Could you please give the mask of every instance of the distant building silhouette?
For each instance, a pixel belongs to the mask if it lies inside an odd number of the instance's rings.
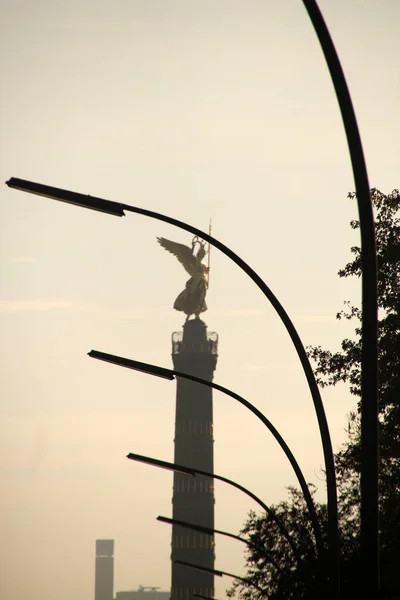
[[[108,539],[100,539],[96,541],[95,583],[95,600],[114,600],[113,588],[114,586],[114,540]],[[160,587],[144,586],[139,585],[137,590],[120,591],[116,593],[115,600],[169,600],[170,596],[170,591],[160,591]]]
[[[110,539],[97,539],[96,544],[95,573],[95,600],[113,600],[114,584],[114,540]]]
[[[139,585],[138,590],[122,591],[116,593],[116,600],[169,600],[170,596],[170,591],[160,591],[159,587],[143,586]]]
[[[211,388],[183,379],[177,379],[174,463],[195,468],[212,473],[214,469],[213,452],[213,405]],[[194,593],[214,597],[214,578],[212,574],[175,564],[174,560],[181,560],[214,569],[214,536],[200,533],[181,526],[174,525],[172,529],[172,571],[171,600],[190,600]],[[208,334],[206,325],[200,318],[186,321],[182,332],[175,332],[172,337],[172,356],[175,369],[211,381],[217,362],[218,338],[216,333]],[[214,529],[214,488],[212,479],[198,476],[194,477],[174,472],[173,499],[173,518]]]

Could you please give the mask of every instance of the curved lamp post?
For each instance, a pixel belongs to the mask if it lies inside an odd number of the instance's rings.
[[[250,579],[241,577],[237,575],[227,572],[201,566],[191,563],[184,561],[178,560],[174,560],[175,564],[177,564],[205,572],[207,572],[217,576],[221,577],[225,575],[241,581],[263,593],[264,597],[268,599],[268,597],[265,590],[253,583]]]
[[[199,525],[176,519],[166,517],[162,516],[158,516],[157,519],[158,521],[166,523],[173,525],[178,525],[185,528],[203,533],[210,535],[219,534],[236,540],[246,544],[249,548],[257,546],[251,542],[251,541],[241,536],[220,530],[215,529]],[[281,568],[272,557],[268,551],[268,560],[276,569],[281,575],[285,575],[284,574]]]
[[[96,350],[91,350],[88,354],[90,357],[98,359],[114,364],[149,374],[172,380],[178,377],[186,379],[206,386],[221,392],[238,401],[256,415],[269,430],[277,441],[288,459],[296,475],[301,488],[308,508],[316,543],[318,557],[321,561],[323,552],[320,528],[313,500],[309,489],[302,472],[292,452],[280,434],[270,421],[266,418],[264,414],[248,401],[234,392],[226,388],[215,383],[184,372],[169,369],[104,353]]]
[[[336,479],[332,446],[327,420],[321,397],[312,368],[303,344],[292,322],[280,302],[260,276],[242,259],[235,253],[221,242],[208,234],[186,223],[163,214],[145,209],[61,189],[16,178],[12,178],[5,183],[12,188],[98,211],[118,216],[124,216],[126,211],[157,219],[178,227],[200,237],[219,249],[239,266],[256,284],[271,303],[285,326],[294,345],[303,368],[313,400],[317,418],[323,450],[327,487],[328,525],[328,549],[330,557],[328,561],[330,583],[337,597],[339,586],[339,552],[337,496]]]
[[[328,510],[328,526],[329,546],[334,565],[338,562],[338,521],[336,480],[333,453],[329,430],[321,397],[311,365],[299,335],[288,315],[279,301],[261,277],[242,259],[235,253],[221,242],[208,234],[188,224],[168,216],[145,209],[64,190],[20,179],[12,178],[6,183],[9,187],[99,211],[119,216],[124,216],[124,211],[132,212],[163,221],[180,228],[200,237],[219,249],[232,260],[254,281],[274,307],[286,328],[294,345],[303,368],[313,400],[316,412],[323,449],[327,484]],[[334,581],[338,576],[332,573]]]
[[[177,525],[185,528],[212,536],[215,534],[219,534],[242,542],[248,545],[252,544],[246,539],[240,536],[227,532],[204,526],[191,523],[177,519],[165,517],[160,515],[157,518],[158,521],[169,524],[173,525]]]
[[[333,453],[329,430],[321,397],[311,365],[299,335],[287,313],[271,290],[259,275],[239,256],[221,242],[207,233],[188,224],[160,213],[129,205],[110,201],[20,179],[12,178],[6,182],[9,187],[84,207],[118,216],[124,216],[124,211],[130,212],[157,219],[178,227],[200,237],[219,249],[239,266],[256,284],[271,303],[285,326],[294,345],[303,368],[313,400],[316,412],[323,449],[327,486],[328,512],[328,530],[330,551],[335,558],[334,563],[338,561],[338,521],[336,480]]]
[[[302,341],[290,318],[272,291],[258,274],[239,256],[221,242],[207,233],[184,222],[160,213],[137,207],[98,198],[20,179],[12,178],[6,182],[9,187],[98,211],[107,213],[117,216],[124,216],[124,210],[159,220],[178,227],[200,237],[219,249],[242,269],[260,289],[275,309],[286,329],[294,345],[303,368],[315,408],[323,450],[327,488],[328,524],[328,548],[330,557],[328,562],[329,568],[330,582],[333,589],[338,591],[339,581],[339,552],[337,496],[336,479],[332,446],[327,420],[321,397],[312,368]]]
[[[373,210],[370,195],[370,188],[361,139],[350,94],[339,58],[325,22],[315,0],[302,0],[311,20],[323,51],[333,83],[345,130],[351,161],[357,196],[361,239],[362,285],[362,308],[361,395],[361,480],[360,484],[361,510],[360,544],[363,567],[363,583],[365,592],[376,596],[380,590],[379,573],[379,520],[378,459],[378,339],[377,280],[377,261]]]
[[[251,491],[234,481],[217,474],[208,472],[178,464],[134,453],[129,453],[127,456],[128,459],[147,464],[168,470],[192,476],[200,475],[224,482],[241,491],[251,498],[262,507],[265,512],[274,520],[280,529],[283,535],[289,544],[298,563],[303,562],[301,558],[291,536],[286,527],[276,513]]]

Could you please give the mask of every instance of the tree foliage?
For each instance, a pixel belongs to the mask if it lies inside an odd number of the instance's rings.
[[[388,591],[400,588],[400,325],[400,195],[398,189],[387,195],[373,188],[370,195],[374,206],[378,270],[378,298],[379,314],[378,331],[379,349],[378,366],[379,370],[380,470],[380,539],[382,588]],[[347,597],[357,597],[358,581],[362,574],[359,567],[360,449],[361,347],[361,309],[345,301],[345,309],[336,314],[337,320],[346,319],[355,323],[354,338],[342,340],[340,351],[333,352],[317,346],[308,347],[308,353],[315,365],[314,372],[321,387],[345,383],[358,399],[356,409],[350,414],[348,422],[348,438],[342,449],[334,456],[338,483],[342,589]],[[289,488],[289,500],[272,507],[285,523],[296,544],[301,560],[297,560],[274,521],[251,512],[243,530],[250,542],[246,558],[248,578],[266,591],[264,597],[272,600],[316,598],[318,583],[314,547],[308,513],[302,495],[297,489]],[[361,247],[355,246],[351,248],[353,259],[338,273],[340,277],[361,277]],[[262,594],[247,584],[239,583],[230,588],[229,595],[239,594],[243,598],[262,598]],[[315,503],[325,543],[326,543],[327,505]],[[359,229],[359,221],[349,223],[354,230]],[[353,199],[356,195],[350,192],[349,197]]]

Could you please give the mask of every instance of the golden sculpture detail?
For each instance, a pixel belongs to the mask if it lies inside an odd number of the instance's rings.
[[[205,249],[206,243],[195,236],[192,241],[191,247],[162,238],[156,238],[161,246],[176,256],[179,261],[190,275],[190,279],[186,283],[185,289],[179,294],[174,303],[173,308],[183,312],[187,315],[186,322],[193,313],[197,319],[201,313],[207,310],[205,299],[208,286],[208,276],[209,268],[201,262],[207,253]],[[195,247],[198,246],[197,252]]]

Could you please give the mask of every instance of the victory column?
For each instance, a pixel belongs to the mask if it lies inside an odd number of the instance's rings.
[[[198,316],[207,309],[205,298],[208,286],[209,269],[202,261],[206,254],[205,242],[195,237],[190,247],[161,238],[157,239],[164,248],[176,256],[190,276],[184,289],[175,300],[174,308],[187,314],[183,330],[172,334],[172,356],[174,369],[211,381],[217,362],[218,336],[214,333],[208,333],[206,325]],[[213,416],[212,389],[184,379],[177,378],[177,384],[174,453],[174,462],[208,472],[214,472],[213,447]],[[177,564],[173,561],[180,560],[213,569],[215,560],[214,537],[173,524],[172,535],[172,567],[171,600],[190,600],[194,593],[212,598],[214,594],[214,575]],[[214,491],[212,479],[198,476],[194,477],[174,472],[173,495],[173,518],[214,529]]]

